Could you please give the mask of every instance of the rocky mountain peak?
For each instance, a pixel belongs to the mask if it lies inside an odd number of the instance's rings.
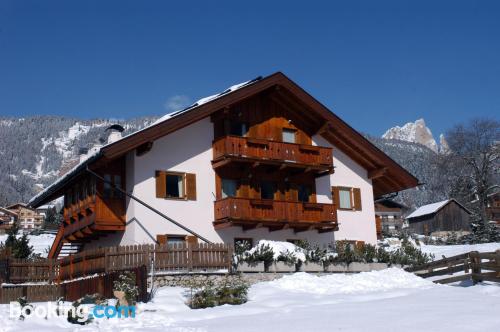
[[[418,143],[427,147],[436,153],[440,152],[444,152],[448,149],[448,145],[443,134],[439,135],[439,145],[436,141],[430,129],[427,127],[424,119],[419,119],[414,122],[407,123],[401,127],[400,126],[396,126],[389,129],[382,135],[382,138],[389,139],[395,139],[409,142]]]

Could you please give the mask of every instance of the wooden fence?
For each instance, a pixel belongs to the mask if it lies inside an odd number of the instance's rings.
[[[86,295],[98,293],[106,298],[113,298],[113,282],[119,278],[120,271],[114,272],[66,282],[58,284],[30,285],[5,285],[0,288],[0,303],[8,303],[15,301],[21,297],[25,297],[30,302],[35,302],[56,301],[61,298],[67,301],[74,301],[81,298]],[[139,290],[138,301],[147,302],[147,268],[144,266],[129,270],[136,274],[136,285]]]
[[[471,280],[475,283],[485,281],[500,282],[500,249],[495,252],[490,252],[480,253],[476,251],[442,259],[418,266],[405,269],[409,272],[413,272],[419,276],[426,278],[449,275],[445,278],[433,280],[434,282],[443,284],[466,280]],[[460,272],[464,273],[455,276],[448,276]]]
[[[88,250],[56,260],[52,259],[33,260],[9,259],[0,260],[0,266],[7,267],[7,271],[0,275],[0,282],[14,283],[39,282],[59,283],[66,280],[88,276],[95,274],[132,269],[145,265],[150,272],[153,263],[155,272],[205,272],[231,269],[232,257],[232,247],[222,244],[174,244],[172,245],[135,245],[103,248]]]

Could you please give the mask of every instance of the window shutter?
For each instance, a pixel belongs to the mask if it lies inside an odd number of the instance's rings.
[[[187,237],[186,235],[186,241],[188,245],[194,245],[198,244],[198,238],[195,236],[188,235]]]
[[[339,187],[332,187],[332,200],[334,204],[335,204],[337,209],[340,207]]]
[[[360,188],[353,188],[353,198],[354,204],[353,206],[355,210],[360,211],[362,210],[361,197],[361,195]]]
[[[186,173],[186,198],[189,200],[196,200],[196,174],[188,173]]]
[[[163,171],[156,171],[155,173],[156,187],[156,197],[159,198],[166,198],[166,173]]]
[[[157,234],[157,240],[158,244],[163,245],[167,244],[167,235],[161,234]]]

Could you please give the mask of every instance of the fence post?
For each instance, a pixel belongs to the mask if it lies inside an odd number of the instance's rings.
[[[104,249],[104,267],[105,273],[108,273],[109,269],[108,268],[108,248],[104,248],[103,251]]]
[[[192,245],[188,243],[187,245],[188,253],[188,271],[190,271],[190,273],[193,269],[193,250]]]
[[[481,263],[481,259],[479,257],[479,252],[477,251],[472,251],[469,256],[470,256],[472,271],[472,278],[473,284],[477,284],[477,283],[482,281],[479,275],[481,274],[481,268],[479,264]]]

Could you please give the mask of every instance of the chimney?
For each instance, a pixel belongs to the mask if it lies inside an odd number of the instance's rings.
[[[114,124],[110,126],[104,131],[108,131],[110,132],[108,137],[107,139],[107,143],[110,144],[115,142],[121,139],[122,137],[122,133],[124,130],[124,129],[121,125],[117,124]]]

